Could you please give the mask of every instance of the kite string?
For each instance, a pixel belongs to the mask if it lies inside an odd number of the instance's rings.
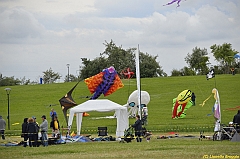
[[[202,91],[201,86],[200,88],[196,80],[195,76],[194,75],[194,80],[197,86],[200,91],[202,96],[204,96]]]
[[[130,88],[130,79],[128,79],[129,83],[128,89],[128,93],[127,100],[129,97],[130,92],[129,94]],[[129,101],[128,100],[128,102],[129,102]]]

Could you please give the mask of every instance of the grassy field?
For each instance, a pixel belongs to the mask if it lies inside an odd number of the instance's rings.
[[[107,142],[100,142],[78,143],[71,143],[59,145],[48,146],[47,148],[42,146],[34,148],[26,148],[17,146],[13,147],[6,147],[0,146],[0,153],[1,159],[16,158],[32,159],[55,158],[61,159],[76,158],[82,158],[86,159],[101,158],[107,159],[110,158],[114,159],[118,158],[141,159],[155,159],[164,158],[181,159],[185,158],[190,159],[199,159],[203,158],[207,156],[209,158],[215,156],[224,156],[226,159],[225,155],[230,156],[235,156],[240,157],[239,146],[239,142],[223,141],[215,141],[207,140],[199,141],[196,138],[192,139],[186,139],[182,138],[178,139],[174,138],[170,139],[160,139],[152,138],[149,143],[145,141],[138,143],[134,141],[130,143],[120,143],[115,141]]]
[[[133,142],[127,144],[113,142],[99,143],[80,143],[52,146],[48,148],[40,147],[36,150],[32,149],[25,149],[21,147],[12,147],[10,148],[0,147],[0,156],[5,156],[2,158],[9,158],[8,154],[11,153],[11,158],[43,158],[43,154],[48,157],[67,158],[71,157],[84,158],[92,158],[96,157],[103,158],[121,158],[125,157],[132,158],[203,158],[203,155],[240,155],[239,150],[239,142],[236,143],[227,141],[218,142],[208,141],[198,141],[198,139],[172,139],[160,140],[155,137],[170,132],[177,132],[180,134],[194,134],[199,135],[199,131],[204,130],[207,134],[212,135],[213,131],[214,121],[213,116],[206,116],[212,112],[212,107],[215,101],[212,96],[203,107],[198,105],[211,95],[212,89],[216,87],[219,92],[221,103],[222,123],[228,124],[238,110],[230,111],[226,108],[234,108],[240,105],[239,99],[240,83],[240,74],[234,76],[230,75],[217,75],[214,79],[206,80],[205,76],[174,77],[141,79],[141,88],[150,94],[151,100],[148,106],[149,113],[147,129],[152,131],[155,136],[150,143],[144,142],[141,144]],[[76,83],[58,83],[54,84],[35,85],[19,86],[11,86],[10,101],[10,130],[6,130],[7,137],[9,141],[14,140],[12,136],[20,136],[21,125],[25,117],[36,116],[39,123],[41,123],[41,115],[46,115],[48,120],[50,120],[49,112],[52,107],[57,111],[60,123],[66,128],[66,124],[58,100],[68,92]],[[95,112],[89,112],[90,116],[83,118],[82,127],[82,134],[90,134],[97,137],[97,126],[107,126],[109,133],[114,135],[116,127],[116,119],[93,119],[96,117],[113,116],[114,112],[103,113]],[[175,120],[171,119],[172,101],[179,93],[186,89],[190,89],[196,94],[196,105],[187,110],[187,118]],[[114,93],[106,97],[102,96],[99,98],[106,98],[122,105],[126,104],[128,97],[136,88],[136,79],[123,80],[124,87],[118,90]],[[76,88],[72,95],[75,101],[79,104],[89,99],[85,97],[90,95],[85,82],[80,82]],[[0,87],[0,113],[7,122],[7,96],[4,87]],[[130,124],[134,123],[135,119],[129,119]],[[75,122],[72,130],[76,130]]]

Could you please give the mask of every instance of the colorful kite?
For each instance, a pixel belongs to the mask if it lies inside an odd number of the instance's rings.
[[[181,104],[177,107],[177,115],[175,115],[179,118],[185,118],[186,116],[186,112],[193,104],[193,103],[190,99],[187,103]],[[173,104],[172,111],[174,110],[174,107],[176,103],[177,99],[178,98],[174,98],[173,100]]]
[[[130,79],[134,73],[134,72],[131,71],[130,68],[128,68],[124,70],[120,73],[122,74],[128,79]]]
[[[177,5],[178,8],[180,5],[181,0],[172,0],[172,1],[162,6],[169,5],[170,5],[176,2],[177,2],[178,7]]]
[[[181,92],[177,97],[172,113],[172,119],[174,119],[180,117],[182,113],[183,113],[186,106],[189,101],[190,101],[192,94],[191,90],[185,90]],[[183,110],[178,113],[178,107],[180,107],[181,105],[181,110]]]
[[[240,53],[238,53],[234,55],[234,58],[236,58],[240,59]]]
[[[102,94],[104,94],[104,96],[110,95],[111,94],[117,90],[123,87],[124,86],[117,73],[114,68],[112,66],[108,68],[103,70],[103,71],[96,75],[88,78],[84,80],[87,85],[90,92],[91,94],[95,93],[94,94],[90,99],[96,99]]]
[[[61,106],[66,122],[67,123],[68,123],[67,114],[67,110],[72,107],[76,106],[77,104],[73,99],[71,95],[73,91],[78,84],[79,82],[68,92],[68,93],[59,100]]]

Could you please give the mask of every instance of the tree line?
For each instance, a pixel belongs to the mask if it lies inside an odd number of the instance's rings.
[[[234,50],[230,43],[225,43],[221,45],[214,44],[210,47],[212,55],[218,63],[217,65],[210,65],[208,53],[206,48],[201,49],[201,48],[196,47],[192,49],[192,53],[188,53],[184,59],[187,65],[179,70],[173,69],[170,76],[185,76],[200,75],[204,75],[208,73],[210,69],[214,69],[216,74],[227,74],[234,70],[236,74],[239,70],[236,69],[240,67],[240,62],[234,58],[234,55],[238,53],[238,51]],[[113,66],[121,78],[125,78],[123,72],[128,68],[133,71],[136,70],[135,66],[135,52],[139,50],[136,48],[123,49],[122,46],[117,46],[112,40],[109,42],[105,41],[104,45],[105,49],[99,56],[92,60],[85,58],[81,58],[83,66],[79,70],[79,75],[75,76],[71,74],[64,77],[64,82],[70,82],[82,80],[89,77],[97,74],[106,68]],[[139,52],[140,68],[140,78],[165,77],[169,76],[164,72],[161,65],[159,61],[156,61],[158,56],[153,56],[147,53]],[[0,74],[0,86],[22,85],[35,84],[37,82],[32,82],[28,79],[24,78],[20,79],[12,77],[7,77]],[[62,77],[59,73],[55,72],[50,68],[49,70],[43,71],[43,83],[47,84],[55,82]],[[133,74],[132,78],[135,78],[135,74]]]

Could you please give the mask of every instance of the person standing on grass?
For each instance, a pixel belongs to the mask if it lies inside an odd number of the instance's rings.
[[[240,129],[240,110],[238,110],[238,112],[233,118],[233,123],[236,124],[236,128],[239,129]]]
[[[191,99],[193,103],[193,106],[195,106],[195,103],[196,97],[193,91],[192,94]]]
[[[2,117],[0,114],[0,132],[3,140],[5,140],[5,134],[4,134],[6,126],[6,122]]]
[[[32,147],[36,147],[37,141],[36,135],[37,131],[36,124],[35,125],[34,120],[33,118],[29,118],[28,121],[27,129],[29,141],[29,146]]]
[[[35,137],[37,140],[36,146],[39,147],[39,141],[38,143],[39,139],[39,134],[38,136],[39,130],[39,125],[37,121],[36,122],[36,118],[37,117],[33,116],[32,117],[34,121],[35,126],[36,124],[36,131],[37,131],[35,135],[37,136]]]
[[[54,136],[55,137],[57,138],[60,133],[60,127],[59,122],[57,116],[54,117],[53,127],[53,131],[52,129]]]
[[[135,134],[137,142],[141,142],[142,140],[141,135],[142,137],[142,123],[140,119],[140,116],[138,115],[137,114],[136,119],[135,123],[131,126],[134,128],[135,132]]]
[[[24,120],[22,124],[22,133],[21,137],[23,137],[23,142],[24,140],[23,146],[26,147],[27,146],[28,134],[28,129],[27,131],[28,123],[28,118],[24,118]]]
[[[42,139],[42,143],[44,147],[47,146],[48,146],[48,135],[47,137],[48,129],[48,120],[47,122],[46,117],[44,114],[42,117],[42,121],[43,121],[40,125]]]
[[[54,121],[54,117],[57,116],[56,110],[55,112],[53,108],[52,108],[50,113],[51,121]]]

